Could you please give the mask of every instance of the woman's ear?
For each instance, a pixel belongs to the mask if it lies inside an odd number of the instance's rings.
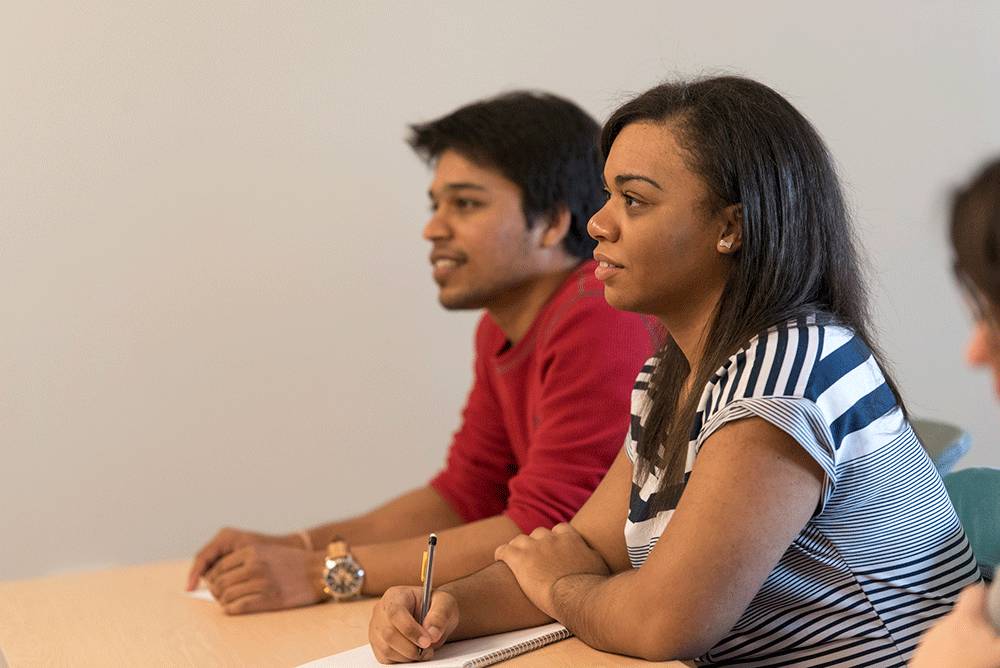
[[[742,246],[743,209],[741,204],[733,204],[724,208],[721,213],[720,235],[717,244],[718,253],[730,255],[736,253]]]

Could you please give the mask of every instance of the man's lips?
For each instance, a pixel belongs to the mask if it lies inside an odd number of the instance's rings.
[[[436,281],[440,282],[444,280],[455,270],[467,260],[462,254],[443,252],[435,252],[431,254],[430,259],[433,269],[433,276]]]

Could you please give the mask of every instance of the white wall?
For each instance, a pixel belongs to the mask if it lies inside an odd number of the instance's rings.
[[[636,1],[625,3],[314,2],[310,3],[13,3],[0,21],[0,579],[85,567],[188,556],[223,523],[281,531],[358,511],[430,476],[442,458],[469,380],[471,314],[447,314],[437,307],[421,234],[429,174],[403,143],[405,123],[432,118],[473,99],[514,87],[537,87],[570,96],[602,119],[624,98],[670,75],[722,70],[753,75],[783,92],[816,123],[841,165],[872,264],[881,336],[914,412],[966,424],[976,439],[966,464],[1000,464],[998,408],[987,377],[964,369],[960,352],[968,323],[950,279],[944,235],[944,195],[989,153],[1000,151],[1000,4],[993,2],[705,3]]]

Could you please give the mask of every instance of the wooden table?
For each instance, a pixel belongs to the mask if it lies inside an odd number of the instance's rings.
[[[194,599],[182,592],[189,561],[177,561],[82,574],[63,575],[23,581],[0,582],[0,645],[11,668],[38,666],[292,666],[367,643],[368,620],[375,598],[343,604],[326,604],[278,612],[229,617],[213,602]],[[574,667],[581,666],[682,667],[681,663],[651,663],[599,652],[572,638],[511,660],[504,666],[529,666]]]

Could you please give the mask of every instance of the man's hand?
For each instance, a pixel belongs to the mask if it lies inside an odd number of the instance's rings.
[[[995,668],[1000,666],[1000,639],[986,617],[986,588],[980,584],[965,589],[961,594],[952,612],[938,622],[922,639],[910,664],[911,668]]]
[[[386,591],[374,609],[369,628],[369,640],[376,659],[382,663],[399,663],[425,660],[433,656],[434,650],[444,644],[459,622],[458,604],[454,597],[443,591],[434,591],[431,600],[431,606],[422,626],[416,622],[417,607],[422,603],[422,587],[393,587]]]
[[[285,545],[295,547],[304,547],[301,538],[295,534],[283,536],[278,536],[251,532],[228,527],[220,530],[197,554],[189,572],[187,586],[188,591],[194,590],[199,580],[217,560],[239,549],[250,545],[265,544]]]
[[[555,619],[556,617],[552,600],[552,589],[555,582],[566,575],[581,574],[608,575],[609,570],[601,555],[589,547],[580,535],[570,524],[557,524],[551,531],[538,527],[530,535],[521,535],[496,549],[495,558],[506,563],[514,574],[523,592],[538,609]]]
[[[277,544],[255,544],[238,549],[219,559],[204,576],[213,595],[227,614],[239,614],[296,607],[319,602],[322,598],[321,584],[325,554]]]

